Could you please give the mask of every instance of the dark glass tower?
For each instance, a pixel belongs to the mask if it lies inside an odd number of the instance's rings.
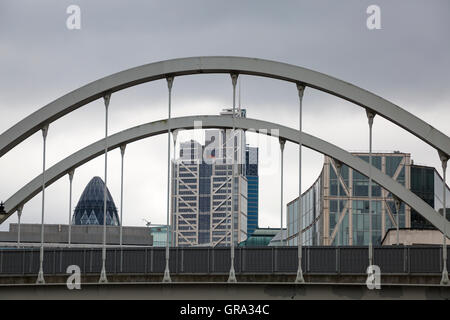
[[[258,227],[258,203],[259,199],[258,194],[259,183],[258,170],[258,148],[246,146],[246,167],[247,189],[247,195],[248,199],[247,208],[247,235],[250,236]]]
[[[421,166],[411,165],[411,191],[413,192],[432,207],[435,207],[435,193],[442,190],[434,190],[435,169],[432,167]],[[416,229],[433,229],[432,223],[430,223],[423,217],[417,212],[413,209],[411,209],[411,228]]]
[[[104,209],[104,191],[105,185],[103,181],[100,177],[93,177],[84,190],[75,209],[72,220],[72,224],[77,225],[103,225]],[[120,223],[116,206],[108,189],[107,190],[107,202],[106,221],[106,225],[119,226]]]

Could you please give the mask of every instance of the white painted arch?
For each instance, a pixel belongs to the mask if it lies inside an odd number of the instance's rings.
[[[412,192],[376,168],[372,166],[372,179],[381,186],[395,195],[405,203],[418,212],[438,229],[444,231],[444,219],[434,209]],[[70,171],[99,156],[104,154],[104,138],[78,151],[51,167],[45,173],[47,187],[65,175]],[[334,145],[318,138],[303,132],[302,137],[303,146],[329,156],[340,161],[357,171],[367,176],[369,175],[369,164],[361,159]],[[167,119],[130,128],[108,137],[108,150],[112,150],[126,144],[149,137],[161,134],[166,134],[168,130],[168,123]],[[236,128],[247,130],[253,130],[265,134],[270,134],[273,129],[278,130],[280,137],[294,143],[298,143],[299,131],[288,127],[269,122],[246,118],[235,118]],[[231,117],[223,116],[191,116],[170,119],[170,126],[172,130],[194,128],[194,121],[202,121],[202,128],[233,128],[233,122]],[[42,187],[42,173],[18,191],[5,202],[5,209],[7,213],[2,222],[9,216],[15,212],[19,206],[25,203],[41,191]],[[450,223],[446,220],[446,234],[450,237]]]
[[[168,76],[178,76],[205,73],[235,73],[267,77],[302,84],[334,95],[371,110],[408,131],[443,153],[450,156],[450,138],[438,130],[412,114],[392,103],[372,93],[351,84],[324,74],[297,66],[274,61],[243,57],[212,56],[214,57],[193,57],[169,60],[147,64],[116,73],[90,83],[63,96],[48,104],[22,120],[0,135],[0,157],[47,124],[52,122],[90,102],[100,98],[107,93],[112,93],[139,84],[164,78]]]

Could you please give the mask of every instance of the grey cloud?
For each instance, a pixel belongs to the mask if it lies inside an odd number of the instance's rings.
[[[62,95],[98,78],[132,67],[156,61],[179,57],[203,55],[228,55],[249,56],[277,60],[313,69],[355,84],[386,98],[430,122],[434,126],[448,135],[450,92],[450,43],[447,37],[450,29],[450,4],[447,0],[425,1],[352,0],[348,1],[284,1],[279,3],[271,1],[65,1],[0,1],[0,133],[27,115]],[[304,129],[348,149],[367,149],[364,111],[347,102],[308,88],[304,105]],[[139,224],[142,216],[154,211],[159,221],[164,222],[165,203],[160,185],[164,185],[165,157],[149,150],[153,148],[166,149],[164,136],[139,143],[130,148],[128,185],[142,185],[142,190],[126,192],[127,212],[134,212],[126,223]],[[242,101],[250,117],[279,122],[294,127],[298,126],[298,101],[294,85],[242,75]],[[202,75],[176,78],[173,111],[175,116],[202,113],[217,114],[223,107],[231,105],[231,84],[228,75]],[[167,116],[167,88],[163,80],[131,88],[113,95],[111,107],[111,132]],[[49,139],[49,165],[103,136],[103,107],[101,101],[97,101],[52,124]],[[0,180],[12,182],[0,188],[1,200],[40,172],[40,132],[17,150],[0,159]],[[426,145],[377,117],[374,128],[376,148],[398,149],[409,152],[420,162],[437,166],[437,160]],[[65,222],[65,216],[58,212],[67,208],[65,181],[59,183],[48,192],[54,199],[49,206],[49,221]],[[285,200],[290,201],[296,194],[296,151],[292,145],[286,152],[287,168],[294,173],[287,183]],[[75,194],[79,195],[91,175],[102,175],[102,161],[98,159],[79,171]],[[82,11],[82,30],[70,31],[65,28],[66,9],[69,4],[78,4]],[[382,10],[382,30],[370,31],[365,27],[367,6],[376,3]],[[304,180],[304,188],[313,182],[321,168],[321,156],[311,152],[306,156],[305,165],[309,169]],[[275,200],[261,203],[263,225],[279,221],[273,217],[279,206]],[[271,199],[267,186],[278,182],[278,177],[262,178],[261,199]],[[117,202],[118,182],[116,177],[111,179],[111,189]],[[38,212],[39,202],[38,195],[26,206]],[[117,158],[111,170],[117,170]]]

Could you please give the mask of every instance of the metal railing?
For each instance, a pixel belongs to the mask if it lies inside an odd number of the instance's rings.
[[[418,274],[422,273],[437,274],[442,273],[442,248],[438,246],[374,247],[374,264],[379,266],[383,274]],[[366,274],[367,265],[368,247],[303,247],[303,253],[302,268],[305,274]],[[296,247],[253,247],[251,248],[236,248],[235,269],[237,274],[296,274],[298,261]],[[170,272],[174,274],[228,274],[230,266],[229,248],[224,247],[208,248],[197,248],[179,247],[170,249]],[[165,266],[165,248],[141,247],[137,248],[123,248],[123,266],[120,272],[121,248],[107,248],[106,270],[108,274],[132,274],[163,273]],[[44,275],[65,274],[68,265],[76,265],[80,267],[82,274],[100,273],[102,266],[102,248],[46,248],[44,254]],[[28,275],[37,274],[39,270],[39,249],[2,248],[0,252],[0,276],[11,275]]]

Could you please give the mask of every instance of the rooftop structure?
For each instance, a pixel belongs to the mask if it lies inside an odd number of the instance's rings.
[[[88,246],[101,246],[103,241],[103,226],[99,225],[71,225],[71,246],[85,245]],[[137,227],[131,226],[122,228],[123,236],[122,243],[126,246],[152,246],[153,240],[148,227]],[[44,227],[44,242],[47,246],[54,245],[52,246],[68,245],[68,225],[60,224],[46,224]],[[24,224],[22,223],[20,227],[20,246],[29,246],[33,244],[39,244],[41,239],[41,224]],[[15,244],[18,242],[18,224],[12,223],[9,226],[9,231],[0,232],[0,242]],[[119,235],[120,231],[118,226],[107,226],[106,235],[106,245],[120,245]]]
[[[268,246],[275,236],[279,233],[280,229],[268,228],[258,228],[254,230],[254,231],[247,239],[239,244],[240,247],[255,247]]]

